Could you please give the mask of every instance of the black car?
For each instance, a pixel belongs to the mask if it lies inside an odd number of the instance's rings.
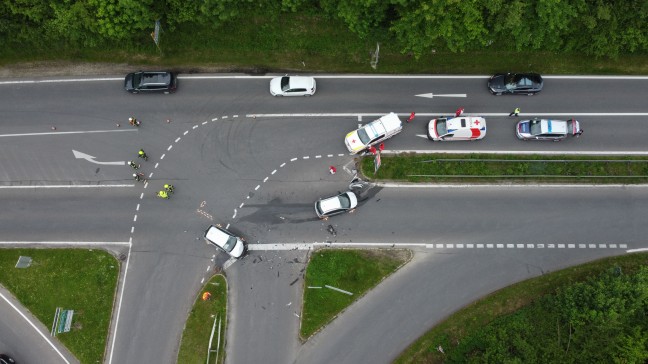
[[[162,92],[166,94],[175,92],[177,87],[177,76],[171,72],[165,71],[141,71],[139,72],[131,73],[126,76],[124,84],[126,91],[133,93],[146,92]]]
[[[510,94],[518,94],[533,95],[541,91],[543,87],[543,81],[542,76],[536,73],[500,73],[491,77],[488,82],[488,87],[491,93],[495,95]]]
[[[5,354],[0,354],[0,364],[14,364],[15,362],[16,361],[12,358]]]

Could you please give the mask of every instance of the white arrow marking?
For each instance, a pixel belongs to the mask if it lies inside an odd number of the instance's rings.
[[[430,93],[426,94],[422,94],[416,95],[414,96],[427,98],[440,97],[467,97],[467,94],[437,94]]]
[[[84,159],[88,161],[96,164],[107,165],[124,165],[125,161],[106,162],[102,162],[94,161],[95,157],[84,153],[73,150],[73,153],[76,159]]]

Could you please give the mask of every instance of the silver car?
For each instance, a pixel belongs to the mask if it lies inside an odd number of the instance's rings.
[[[205,231],[204,236],[205,240],[231,256],[235,258],[241,258],[246,252],[246,246],[241,238],[236,236],[220,226],[221,225],[212,225]]]
[[[516,126],[516,135],[519,139],[526,140],[544,140],[559,141],[564,139],[569,135],[579,137],[583,132],[578,121],[574,119],[570,119],[566,121],[534,118],[530,120],[523,120],[518,122]]]
[[[328,217],[352,211],[357,207],[358,201],[356,194],[352,191],[348,191],[337,195],[321,199],[315,202],[315,211],[318,216],[323,219],[327,219]]]

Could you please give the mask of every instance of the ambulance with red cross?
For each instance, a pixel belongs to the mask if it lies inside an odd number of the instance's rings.
[[[461,116],[457,117],[442,117],[431,120],[428,124],[428,139],[435,141],[449,141],[472,140],[478,140],[485,137],[487,128],[485,119],[481,117],[476,117]]]

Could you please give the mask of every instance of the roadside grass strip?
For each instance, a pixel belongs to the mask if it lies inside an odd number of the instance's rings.
[[[225,336],[227,325],[227,281],[223,275],[219,274],[212,277],[200,290],[193,307],[186,322],[177,361],[179,363],[191,363],[202,364],[206,363],[215,364],[225,363]]]
[[[644,362],[648,357],[646,349],[646,330],[648,326],[645,315],[648,295],[646,284],[648,253],[636,253],[607,258],[557,271],[511,285],[469,304],[432,328],[401,353],[394,363],[398,364],[421,363],[507,362]],[[627,359],[636,355],[641,358]]]
[[[74,310],[70,332],[56,334],[56,338],[66,346],[81,363],[102,363],[106,343],[119,272],[119,262],[109,253],[99,250],[73,249],[0,249],[0,283],[5,287],[46,327],[52,327],[57,307],[67,310]],[[31,266],[27,268],[14,268],[20,256],[27,256],[32,258]]]
[[[401,266],[411,259],[411,251],[402,249],[392,250],[357,250],[323,249],[313,253],[307,268],[304,288],[302,316],[300,331],[301,340],[306,340],[385,278],[393,273]]]
[[[637,184],[648,183],[648,156],[554,155],[516,155],[470,153],[472,154],[415,154],[385,155],[381,156],[381,166],[374,176],[374,156],[369,156],[362,159],[361,166],[364,175],[377,180],[387,180],[413,182],[507,183],[512,182],[520,183],[577,184],[587,183],[598,184]]]

